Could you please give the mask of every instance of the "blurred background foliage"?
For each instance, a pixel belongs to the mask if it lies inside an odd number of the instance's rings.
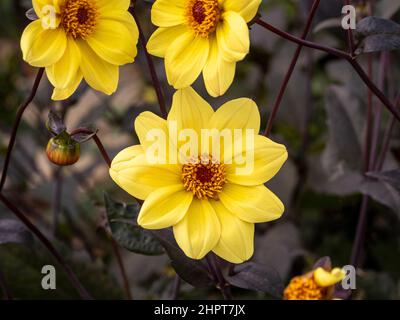
[[[362,179],[362,158],[367,102],[367,89],[347,63],[324,53],[304,49],[286,93],[271,138],[288,146],[290,158],[282,170],[268,185],[286,204],[286,214],[277,222],[258,225],[254,260],[276,269],[286,284],[292,276],[307,271],[320,256],[330,256],[335,266],[348,265],[363,192],[375,199],[369,207],[363,266],[359,271],[355,299],[400,299],[400,199],[398,191],[378,182],[369,184]],[[158,113],[157,103],[141,47],[136,62],[122,68],[118,93],[110,97],[94,92],[83,85],[71,99],[62,104],[50,102],[51,88],[47,80],[42,81],[38,95],[24,116],[11,164],[5,192],[54,243],[67,259],[89,291],[98,299],[121,299],[125,297],[122,282],[110,241],[101,229],[105,213],[103,195],[105,190],[115,199],[131,203],[132,199],[112,182],[94,143],[84,144],[80,161],[74,166],[60,170],[48,162],[44,148],[50,136],[44,125],[50,108],[64,111],[67,127],[72,129],[87,123],[96,127],[109,153],[113,156],[120,150],[138,142],[133,129],[133,121],[141,111],[150,110]],[[0,204],[0,256],[0,268],[14,297],[18,299],[56,299],[77,298],[77,294],[65,278],[64,274],[42,245],[29,236],[13,241],[2,240],[1,234],[15,218]],[[236,81],[225,96],[215,99],[208,96],[200,79],[194,86],[215,108],[231,99],[243,96],[253,98],[259,106],[264,126],[296,47],[254,24],[251,30],[251,53],[238,67]],[[17,107],[29,93],[36,71],[23,62],[19,46],[19,37],[28,21],[24,13],[32,6],[29,0],[0,0],[0,161],[2,165]],[[121,249],[134,299],[171,298],[174,273],[165,255],[155,257],[139,255]],[[301,34],[311,1],[279,0],[264,0],[260,12],[263,19],[280,28],[297,35]],[[311,40],[346,49],[346,34],[337,24],[343,4],[341,0],[323,0],[315,20]],[[400,0],[371,1],[374,15],[400,21]],[[386,93],[393,100],[400,78],[400,62],[398,51],[392,51]],[[400,132],[397,123],[383,170],[399,169],[400,153]],[[41,267],[46,264],[56,264],[58,281],[56,291],[41,290]],[[184,283],[181,298],[220,298],[218,291],[210,289],[196,289]],[[150,22],[150,3],[138,1],[138,15],[148,38],[154,29]],[[173,92],[167,85],[162,60],[155,59],[169,106]],[[270,298],[264,294],[235,289],[234,296],[238,298]],[[374,54],[374,80],[378,77],[379,54]],[[61,211],[57,209],[57,185],[62,187]],[[385,110],[382,135],[391,119]],[[365,68],[366,57],[362,56],[358,58]]]

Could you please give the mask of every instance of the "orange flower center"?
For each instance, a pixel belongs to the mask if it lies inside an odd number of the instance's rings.
[[[221,10],[218,4],[218,0],[189,0],[187,8],[187,13],[188,23],[190,27],[194,30],[197,35],[204,37],[208,37],[211,33],[215,32],[219,21],[221,16]]]
[[[71,35],[75,38],[84,38],[92,33],[97,23],[98,17],[98,11],[97,9],[91,0],[68,0],[65,4],[61,9],[61,23],[67,34]]]
[[[182,171],[182,180],[186,190],[192,192],[198,199],[217,198],[217,194],[221,192],[222,188],[226,181],[225,175],[225,166],[222,164],[213,160],[211,156],[203,156],[193,160],[183,166]]]
[[[314,279],[314,277],[309,277],[299,276],[292,279],[287,287],[284,292],[284,298],[287,300],[323,300],[326,296],[327,292],[327,288],[324,288],[318,285]]]

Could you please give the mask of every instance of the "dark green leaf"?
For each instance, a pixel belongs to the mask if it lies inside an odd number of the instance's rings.
[[[48,115],[48,120],[46,124],[47,127],[49,131],[53,133],[54,135],[58,135],[65,131],[66,131],[66,127],[63,122],[60,116],[53,111],[50,111]]]
[[[312,269],[314,270],[321,267],[322,268],[326,270],[331,270],[332,266],[331,260],[329,256],[328,258],[327,256],[319,259],[314,265]]]
[[[362,150],[358,133],[359,130],[356,123],[357,109],[357,103],[344,87],[332,86],[327,92],[325,105],[328,117],[329,138],[324,157],[325,162],[325,167],[330,169],[332,174],[335,171],[342,171],[351,170],[359,172],[362,167]]]
[[[361,191],[365,194],[369,195],[376,201],[392,209],[397,213],[400,214],[400,182],[399,178],[400,174],[399,170],[380,173],[368,173],[367,176],[374,179],[368,179],[363,183]]]
[[[165,252],[159,243],[152,235],[149,231],[142,228],[136,224],[137,217],[140,210],[139,205],[127,205],[122,203],[118,203],[113,200],[105,193],[105,202],[109,224],[114,238],[121,246],[130,251],[141,254],[148,255],[159,255]]]
[[[174,238],[171,230],[161,230],[152,233],[159,241],[165,249],[168,255],[171,260],[171,264],[177,273],[183,280],[192,285],[199,288],[208,287],[212,285],[212,279],[206,267],[201,260],[199,261],[188,258],[179,247]]]
[[[227,279],[229,283],[237,287],[266,293],[281,299],[284,288],[283,283],[277,271],[265,265],[259,264],[252,262],[247,262],[234,267],[234,275],[228,277]]]
[[[400,50],[400,25],[391,20],[384,19],[375,17],[367,17],[359,22],[357,26],[357,34],[361,41],[358,50],[355,52],[358,54],[375,52],[395,50]]]
[[[400,193],[400,169],[396,169],[398,170],[394,170],[383,172],[371,172],[367,173],[367,176],[389,183],[390,185]]]
[[[32,234],[27,230],[23,224],[18,221],[9,219],[0,220],[0,244],[14,243],[28,245],[32,244],[33,240]]]
[[[90,133],[79,133],[71,135],[72,138],[77,142],[81,143],[85,142],[89,140],[95,136],[97,134],[98,130],[87,130],[89,131],[93,131]]]

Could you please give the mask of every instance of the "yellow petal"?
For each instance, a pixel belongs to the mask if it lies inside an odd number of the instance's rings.
[[[50,82],[51,82],[53,86],[59,89],[63,89],[70,86],[75,79],[76,81],[76,75],[79,70],[81,59],[81,54],[79,49],[76,44],[74,39],[69,37],[67,42],[67,46],[64,54],[62,58],[56,63],[46,68],[46,73]]]
[[[149,132],[154,129],[159,129],[164,133],[166,137],[168,136],[167,129],[167,121],[153,113],[148,111],[142,113],[136,117],[134,127],[135,125],[135,131],[138,137],[141,144],[145,149],[155,141],[149,141],[147,136]]]
[[[144,154],[143,146],[139,145],[134,145],[123,150],[117,154],[114,158],[112,162],[112,166],[117,166],[126,162],[132,160],[138,156]]]
[[[266,137],[259,135],[257,135],[254,140],[254,149],[252,150],[245,149],[242,154],[243,159],[247,159],[247,153],[253,153],[253,156],[249,155],[248,159],[254,160],[253,163],[251,172],[244,172],[244,167],[249,164],[238,164],[234,161],[230,164],[226,165],[226,176],[228,181],[237,184],[249,186],[254,186],[263,184],[275,176],[287,159],[289,157],[285,146],[274,142]]]
[[[99,57],[90,47],[84,40],[78,40],[77,43],[81,51],[82,56],[81,69],[84,77],[87,83],[93,88],[106,94],[110,95],[116,91],[118,85],[119,75],[119,70],[118,66],[111,64],[104,60]]]
[[[209,40],[200,36],[196,36],[191,32],[186,32],[175,40],[171,45],[167,51],[165,57],[165,64],[167,76],[169,84],[174,86],[175,89],[179,89],[188,87],[197,79],[204,67],[209,54]]]
[[[124,10],[124,11],[128,10],[128,9],[130,5],[130,0],[95,0],[97,5],[99,9],[102,12],[113,10]]]
[[[64,54],[67,44],[67,38],[63,29],[59,28],[52,30],[50,29],[44,30],[40,20],[36,20],[28,25],[24,31],[21,38],[21,47],[23,54],[23,59],[31,65],[37,67],[47,67],[59,61]]]
[[[220,239],[221,229],[220,223],[216,214],[213,208],[210,204],[208,200],[200,200],[196,198],[193,201],[186,215],[178,224],[174,225],[173,230],[175,238],[178,244],[187,256],[193,259],[201,259],[214,248]]]
[[[142,147],[139,152],[138,148],[129,148],[122,151],[113,161],[110,170],[110,174],[113,180],[124,190],[136,198],[145,199],[153,192],[160,188],[173,185],[181,184],[181,171],[178,165],[156,164],[150,164],[147,159]]]
[[[226,61],[235,62],[243,60],[246,55],[248,54],[250,45],[249,32],[248,26],[243,18],[237,13],[232,11],[229,11],[222,14],[222,22],[218,24],[217,31],[217,38],[219,49],[223,57]]]
[[[327,287],[332,286],[341,281],[345,278],[346,274],[345,271],[339,268],[335,268],[331,271],[330,272],[320,267],[314,271],[314,278],[318,285],[322,286],[323,287]]]
[[[183,189],[183,184],[178,184],[180,185],[165,187],[157,190],[150,194],[150,195],[145,201],[141,209],[138,219],[138,224],[147,229],[163,229],[175,225],[181,221],[187,213],[193,198],[193,194]]]
[[[62,88],[54,88],[53,94],[52,96],[52,100],[56,100],[55,101],[68,99],[77,89],[83,78],[82,72],[79,69],[75,74],[75,76],[71,81],[67,87],[60,89]]]
[[[245,1],[241,0],[225,0],[223,4],[224,11],[233,11],[241,15],[246,22],[250,22],[256,15],[262,1],[263,0],[249,0]]]
[[[176,121],[178,131],[184,129],[194,129],[199,135],[202,128],[206,128],[214,113],[212,107],[191,87],[187,87],[187,88],[176,91],[174,95],[171,109],[168,116],[168,121]]]
[[[152,35],[149,40],[147,44],[147,49],[149,53],[153,55],[161,58],[165,57],[167,50],[171,45],[173,41],[182,35],[187,31],[187,27],[183,25],[178,26],[165,28],[158,28]]]
[[[168,27],[175,26],[180,24],[184,24],[186,21],[185,13],[187,0],[173,0],[175,1],[167,0],[157,0],[152,7],[151,14],[151,19],[153,24],[160,27]]]
[[[102,18],[99,21],[93,34],[85,38],[89,45],[98,56],[108,62],[115,65],[122,65],[133,62],[137,54],[137,49],[138,33],[128,29],[125,23],[115,20],[111,20]],[[132,19],[131,24],[135,26],[135,22],[128,12],[124,13]]]
[[[272,221],[280,218],[284,211],[284,206],[280,200],[268,189],[264,185],[248,187],[249,186],[242,186],[228,183],[224,186],[222,191],[219,195],[220,200],[227,209],[242,220],[252,223],[259,223]]]
[[[222,258],[232,263],[241,263],[251,258],[254,251],[254,224],[243,221],[238,218],[226,209],[226,207],[219,201],[210,201],[219,219],[221,226],[221,239],[212,251]]]
[[[214,114],[211,120],[210,125],[211,128],[215,128],[220,130],[227,129],[253,129],[256,135],[260,130],[260,116],[258,108],[256,104],[253,100],[246,98],[239,98],[241,99],[232,100],[226,103],[219,108]]]
[[[228,89],[231,85],[234,79],[236,67],[236,63],[232,62],[225,61],[222,56],[218,49],[218,44],[215,36],[211,41],[210,49],[210,53],[206,64],[203,70],[203,76],[206,88],[209,94],[214,97],[222,96]]]

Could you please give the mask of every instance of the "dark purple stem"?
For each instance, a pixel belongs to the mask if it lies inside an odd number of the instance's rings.
[[[377,104],[374,114],[374,128],[372,136],[372,145],[370,153],[370,158],[369,162],[370,164],[369,171],[376,169],[376,164],[378,153],[378,147],[381,127],[382,117],[383,106],[381,104]],[[388,66],[388,52],[383,52],[380,59],[379,76],[379,86],[381,90],[383,90],[387,72]]]
[[[44,72],[44,68],[40,68],[37,73],[31,92],[28,98],[24,103],[19,109],[17,113],[16,119],[13,125],[11,136],[8,146],[3,168],[2,174],[0,182],[0,192],[2,191],[6,181],[8,169],[12,154],[13,148],[15,144],[17,132],[22,119],[24,113],[26,109],[30,104],[33,100],[36,95],[38,88]]]
[[[273,123],[276,117],[278,112],[285,92],[299,58],[301,52],[303,48],[303,45],[299,44],[293,57],[290,64],[289,68],[281,85],[278,95],[276,99],[264,133],[265,136],[269,136],[270,132],[271,132]],[[301,37],[301,39],[306,39],[311,27],[313,19],[320,3],[320,0],[314,0],[311,10],[308,16],[305,28]]]
[[[280,30],[260,19],[257,19],[256,23],[274,33],[292,42],[314,49],[325,52],[348,61],[363,81],[379,99],[387,108],[394,116],[400,122],[400,111],[396,109],[386,96],[379,89],[371,80],[356,60],[349,54],[340,50],[334,48],[304,40],[294,36],[284,31]]]
[[[363,194],[362,202],[360,210],[359,218],[356,231],[356,235],[353,246],[351,258],[351,265],[356,267],[360,265],[361,254],[363,250],[363,245],[365,241],[366,228],[367,222],[367,215],[369,200],[369,196]]]
[[[153,60],[146,47],[147,42],[145,37],[141,26],[139,20],[136,15],[133,8],[130,8],[130,11],[135,20],[138,27],[139,33],[139,39],[144,50],[145,55],[150,72],[154,88],[155,89],[162,117],[166,119],[167,117],[167,111],[164,97],[162,89],[161,84],[158,78]]]
[[[94,134],[92,138],[99,150],[102,156],[108,167],[111,167],[111,160],[105,148],[97,134]],[[71,137],[72,136],[79,134],[93,134],[94,132],[85,128],[78,128],[70,133]]]
[[[126,271],[121,254],[117,243],[114,238],[110,235],[110,238],[114,253],[117,259],[118,264],[121,274],[124,286],[125,291],[128,299],[133,301],[133,299],[130,286],[128,277]]]
[[[59,263],[64,270],[71,283],[75,288],[79,294],[82,299],[93,300],[93,299],[83,286],[75,274],[66,262],[62,256],[45,236],[13,203],[0,192],[0,200],[10,211],[14,213],[17,218],[37,237],[53,256]]]
[[[210,253],[206,256],[206,260],[209,267],[209,269],[215,281],[217,288],[221,291],[222,295],[225,300],[232,300],[232,296],[229,283],[227,283],[221,271],[221,269],[216,258],[213,253]]]
[[[373,94],[371,90],[368,90],[368,104],[367,109],[366,130],[364,150],[364,172],[368,172],[370,165],[370,151],[372,136],[372,131],[373,113],[372,115],[373,107]],[[371,80],[373,80],[373,55],[369,55],[368,58],[368,75]]]

